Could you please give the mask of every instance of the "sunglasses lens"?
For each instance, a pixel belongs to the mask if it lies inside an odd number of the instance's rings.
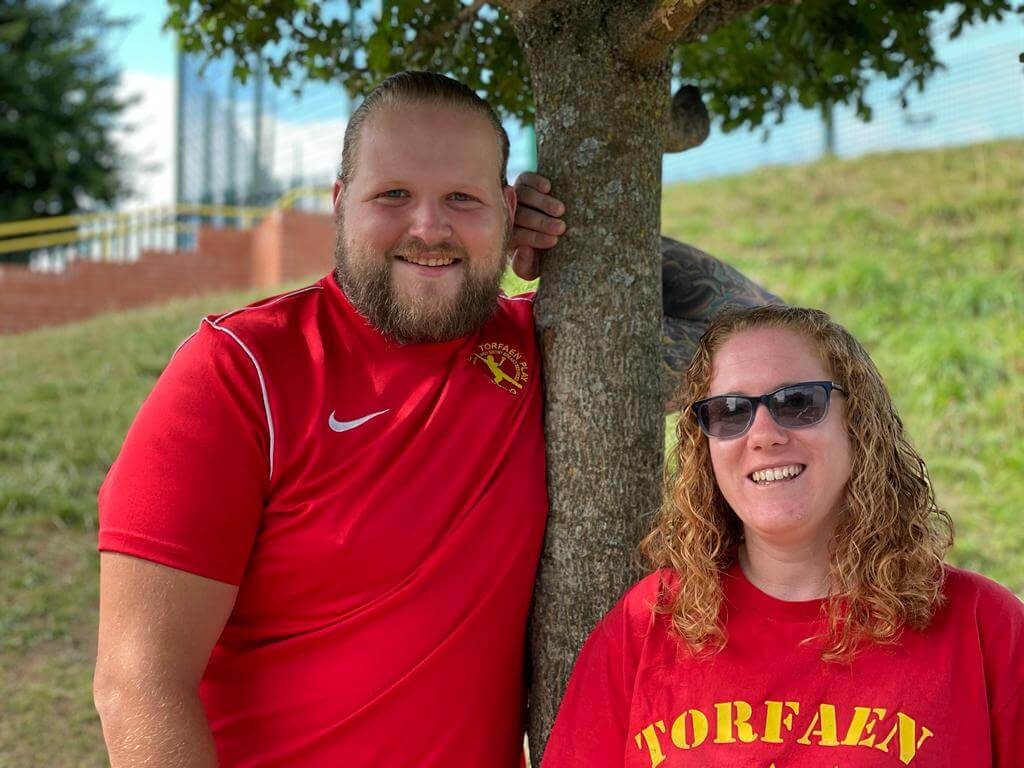
[[[785,388],[775,393],[770,400],[769,409],[780,426],[787,428],[798,428],[811,426],[821,421],[826,414],[828,398],[826,388],[819,384],[802,384]]]
[[[751,412],[751,403],[747,400],[740,398],[723,396],[710,399],[699,408],[698,417],[701,426],[707,435],[718,438],[730,438],[741,434],[749,427]]]

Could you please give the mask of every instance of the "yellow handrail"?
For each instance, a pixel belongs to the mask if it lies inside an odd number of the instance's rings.
[[[287,192],[276,202],[275,207],[287,209],[291,208],[298,199],[305,197],[322,197],[330,199],[332,192],[331,188],[323,187],[318,187],[307,186],[293,188]]]
[[[127,211],[120,211],[37,218],[0,224],[0,254],[32,250],[83,242],[102,242],[105,255],[111,240],[131,234],[166,232],[172,227],[177,231],[192,231],[199,222],[178,222],[179,217],[193,217],[235,219],[240,229],[246,229],[278,208],[289,209],[301,198],[330,198],[330,188],[303,186],[289,190],[271,206],[249,206],[177,203]]]
[[[0,254],[46,248],[80,242],[98,241],[106,247],[112,239],[132,234],[139,234],[142,230],[127,226],[87,233],[73,231],[4,240],[0,240]],[[145,231],[168,232],[166,231],[183,232],[195,231],[199,224],[195,222],[183,222],[168,221],[161,223],[152,223]]]
[[[302,197],[319,197],[330,198],[331,189],[324,187],[299,187],[289,190],[271,206],[247,206],[177,203],[127,211],[118,211],[37,218],[4,223],[0,223],[0,238],[43,231],[55,231],[77,227],[86,224],[114,219],[143,218],[149,216],[177,214],[184,215],[221,216],[229,218],[258,218],[266,215],[275,208],[290,208]]]

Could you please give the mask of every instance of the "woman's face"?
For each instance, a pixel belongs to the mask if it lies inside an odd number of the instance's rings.
[[[831,536],[852,466],[852,449],[846,430],[845,396],[833,390],[829,410],[824,420],[808,428],[786,429],[776,423],[762,404],[757,408],[753,424],[743,436],[727,440],[708,438],[715,478],[726,500],[743,523],[746,540],[757,538],[778,547],[800,547],[825,545]],[[789,384],[833,379],[807,338],[793,331],[776,328],[761,328],[741,332],[729,338],[714,356],[709,396],[732,394],[759,396]],[[756,471],[786,468],[796,476],[778,480],[753,479]]]

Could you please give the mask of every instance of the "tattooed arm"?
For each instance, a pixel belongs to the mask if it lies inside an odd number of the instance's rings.
[[[697,343],[714,315],[725,306],[749,307],[770,304],[783,304],[782,300],[770,293],[729,265],[692,246],[663,236],[661,240],[663,297],[662,367],[663,373],[663,390],[668,410],[672,410],[671,400],[677,388],[680,376],[685,372]]]

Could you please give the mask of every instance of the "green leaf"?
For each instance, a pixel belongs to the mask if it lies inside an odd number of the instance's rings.
[[[367,60],[368,64],[371,69],[379,71],[386,70],[391,59],[392,49],[392,43],[388,35],[385,30],[379,30],[368,39],[366,44]]]

